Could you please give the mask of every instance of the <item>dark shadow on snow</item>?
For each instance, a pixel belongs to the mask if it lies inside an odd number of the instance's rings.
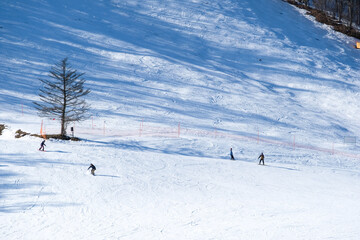
[[[58,150],[60,151],[45,150],[44,152],[48,152],[57,153],[69,153],[71,152],[64,151]]]
[[[95,174],[95,176],[102,177],[115,178],[121,178],[119,176],[111,175],[105,175],[99,174]]]
[[[299,169],[287,167],[276,166],[272,165],[264,164],[266,165],[260,165],[266,167],[275,168],[287,170],[294,171],[301,171]]]
[[[36,199],[39,199],[41,196],[52,195],[56,194],[52,192],[43,191],[44,187],[47,183],[45,182],[31,182],[25,181],[26,177],[26,173],[17,173],[11,170],[11,166],[29,167],[27,171],[34,171],[34,167],[40,165],[44,165],[47,167],[56,167],[60,165],[81,165],[63,162],[59,160],[41,159],[34,159],[25,154],[0,154],[0,162],[8,164],[6,165],[0,165],[0,203],[0,213],[10,213],[30,210],[39,206]],[[76,205],[76,203],[60,202],[50,202],[46,203],[46,207],[63,207]],[[28,196],[34,196],[32,202],[26,202],[22,201],[22,194],[26,194]],[[17,200],[16,203],[8,204],[7,201],[10,197]]]

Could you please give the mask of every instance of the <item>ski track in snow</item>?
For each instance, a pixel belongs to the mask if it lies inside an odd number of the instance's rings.
[[[2,171],[8,172],[12,169],[16,169],[18,174],[9,174],[4,180],[9,183],[13,181],[24,187],[7,186],[2,188],[2,212],[4,224],[13,223],[12,228],[19,228],[16,232],[7,226],[3,236],[10,239],[22,238],[29,239],[36,237],[45,240],[50,234],[59,233],[55,238],[137,239],[144,237],[151,239],[166,239],[183,237],[187,239],[210,238],[221,239],[254,238],[288,238],[303,239],[315,235],[320,239],[331,237],[355,239],[359,205],[356,200],[360,193],[353,183],[360,177],[360,171],[334,167],[308,166],[298,163],[276,163],[269,155],[265,166],[258,166],[256,160],[250,160],[240,154],[237,161],[212,158],[184,156],[180,154],[154,153],[144,150],[127,150],[118,145],[104,147],[90,143],[67,143],[59,141],[48,141],[47,152],[34,152],[28,145],[34,145],[34,138],[6,141],[17,146],[8,146],[2,155]],[[98,166],[95,178],[86,171],[87,165],[91,162]],[[158,139],[149,138],[139,141],[143,144],[153,145]],[[212,143],[222,148],[226,143],[219,141]],[[188,142],[188,139],[178,139],[176,143]],[[20,195],[20,197],[3,197],[9,195]],[[7,160],[4,156],[12,156],[12,160]],[[123,143],[135,141],[123,139]],[[283,159],[288,157],[284,155],[277,155]],[[60,154],[53,149],[62,149]],[[319,155],[318,159],[329,157]],[[24,154],[20,149],[28,149]],[[261,221],[261,230],[257,227]],[[202,144],[206,146],[206,138]],[[342,235],[345,231],[350,235]]]

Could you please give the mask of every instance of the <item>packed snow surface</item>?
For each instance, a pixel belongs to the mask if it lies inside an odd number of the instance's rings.
[[[0,123],[7,126],[0,137],[0,239],[225,239],[358,239],[360,235],[360,157],[358,143],[360,128],[359,120],[360,52],[353,47],[355,39],[342,35],[316,22],[303,12],[280,0],[215,0],[211,1],[195,0],[101,0],[95,1],[73,0],[1,0],[0,8]],[[59,118],[39,118],[32,102],[39,100],[40,79],[47,79],[50,68],[66,56],[75,70],[85,73],[86,87],[92,91],[86,98],[91,105],[89,120],[69,125],[82,141],[46,140],[45,152],[38,151],[42,139],[30,136],[15,139],[15,132],[20,129],[26,132],[39,134],[40,128],[48,134],[59,133]],[[265,166],[257,165],[260,152],[265,153]],[[90,175],[87,169],[92,162],[96,167],[95,176]],[[230,148],[234,149],[235,161],[230,160]]]

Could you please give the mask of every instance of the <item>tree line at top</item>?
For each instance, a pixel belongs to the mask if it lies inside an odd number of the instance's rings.
[[[292,0],[298,3],[302,4],[308,7],[312,7],[318,10],[325,12],[329,14],[334,18],[340,21],[347,20],[349,28],[353,28],[353,23],[360,25],[360,0]]]

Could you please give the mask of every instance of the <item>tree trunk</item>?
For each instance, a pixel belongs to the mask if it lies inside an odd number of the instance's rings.
[[[336,13],[338,12],[337,8],[338,10],[338,0],[335,0],[334,7],[333,11],[332,9],[333,14],[333,18],[336,19]]]
[[[356,24],[359,26],[360,24],[360,0],[357,0],[356,7],[356,14],[355,12],[357,20]]]
[[[354,7],[354,0],[349,0],[348,5],[349,22],[349,32],[352,28],[353,19]]]
[[[340,22],[342,19],[343,4],[342,0],[338,0],[337,11],[338,9],[338,16]]]
[[[63,77],[62,75],[63,81],[63,90],[62,88],[63,94],[63,103],[61,119],[61,135],[64,136],[66,135],[66,108],[67,104],[66,97],[66,90],[67,92],[66,85],[66,80],[67,82],[66,75],[66,65],[64,61],[63,62],[63,67],[62,65],[63,73]]]
[[[65,122],[63,117],[61,120],[61,136],[65,136],[66,135],[65,126]]]

